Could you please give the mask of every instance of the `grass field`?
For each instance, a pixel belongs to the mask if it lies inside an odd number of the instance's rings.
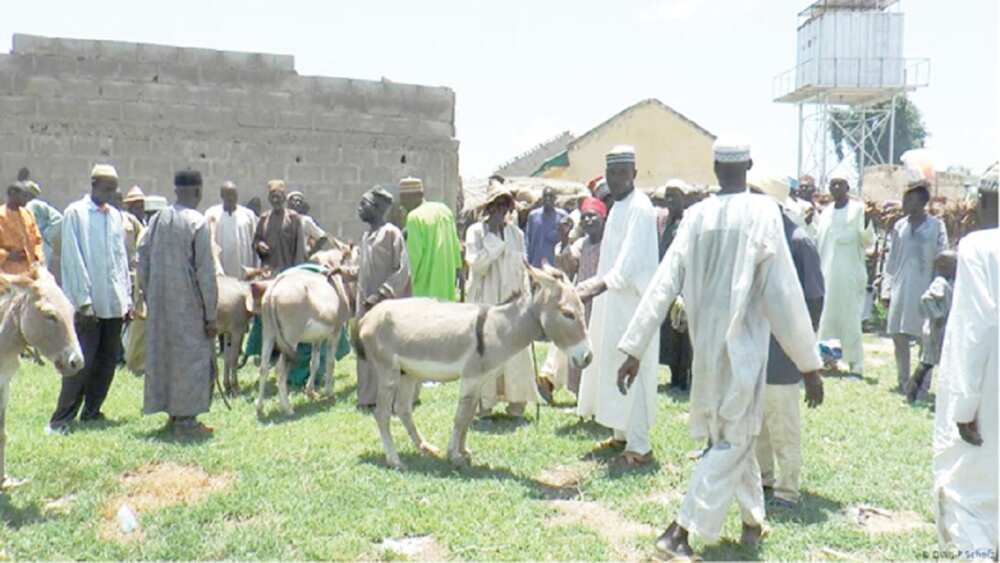
[[[77,428],[68,436],[49,436],[42,432],[58,393],[58,377],[52,369],[25,365],[14,382],[8,420],[8,474],[27,482],[0,495],[0,559],[394,559],[404,555],[381,546],[384,539],[423,536],[413,557],[460,559],[649,559],[654,538],[677,512],[693,463],[686,455],[698,446],[688,437],[685,396],[661,393],[653,445],[658,464],[645,471],[620,470],[604,456],[590,456],[595,441],[608,435],[595,425],[578,421],[561,393],[562,407],[542,407],[540,422],[517,423],[509,419],[477,421],[468,439],[474,466],[455,471],[443,460],[419,457],[396,420],[392,426],[408,472],[386,469],[373,418],[356,410],[352,356],[336,366],[336,401],[310,401],[300,393],[293,395],[294,417],[284,417],[271,399],[264,420],[255,418],[252,394],[245,393],[228,412],[219,401],[203,420],[217,429],[211,440],[182,443],[159,431],[166,418],[141,416],[142,380],[120,371],[104,409],[111,421]],[[826,404],[803,415],[803,502],[798,512],[770,514],[772,533],[756,553],[736,545],[740,523],[735,505],[730,511],[721,545],[693,544],[706,559],[803,558],[915,559],[935,546],[930,507],[930,439],[933,415],[927,403],[911,407],[890,390],[895,380],[889,342],[867,337],[869,381],[826,380]],[[426,437],[442,449],[448,441],[458,385],[448,384],[424,389],[414,418]],[[875,534],[848,513],[856,505],[873,505],[901,519],[883,518],[890,530]],[[125,536],[115,524],[115,513],[123,501],[139,511],[139,529]],[[247,391],[256,372],[249,365],[241,374]]]

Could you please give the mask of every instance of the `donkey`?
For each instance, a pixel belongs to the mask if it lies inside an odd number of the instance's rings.
[[[575,290],[562,273],[552,268],[536,269],[526,265],[531,289],[529,294],[517,295],[506,303],[494,306],[444,302],[422,298],[390,300],[378,304],[360,320],[356,344],[357,354],[375,364],[379,379],[375,413],[388,465],[403,469],[390,432],[390,416],[393,411],[401,420],[415,446],[424,454],[437,456],[437,449],[424,441],[414,424],[412,416],[413,398],[418,381],[446,381],[461,380],[460,397],[447,456],[454,465],[471,464],[471,455],[465,445],[468,428],[473,418],[483,385],[494,381],[500,366],[533,341],[546,337],[567,354],[573,366],[582,369],[590,363],[592,355],[585,325],[584,307]]]
[[[252,318],[258,309],[259,299],[255,302],[254,295],[249,282],[239,280],[233,277],[218,275],[216,279],[218,288],[217,317],[218,332],[222,339],[222,354],[224,362],[223,381],[225,392],[232,396],[239,395],[238,369],[240,351],[244,337],[249,329]]]
[[[354,314],[355,291],[353,285],[345,280],[345,275],[339,268],[322,273],[305,270],[289,270],[276,277],[264,293],[261,305],[262,343],[259,383],[259,394],[256,404],[258,416],[263,413],[266,381],[270,368],[272,353],[276,347],[281,353],[277,363],[277,382],[281,406],[289,416],[293,411],[288,399],[287,376],[289,363],[297,362],[296,347],[301,343],[312,343],[314,351],[310,360],[310,375],[305,391],[308,396],[315,397],[315,381],[319,370],[320,346],[325,343],[331,352],[335,349],[342,331]],[[333,397],[333,366],[331,361],[325,372],[325,395]]]
[[[10,392],[10,382],[18,370],[20,353],[29,345],[51,361],[63,376],[71,376],[84,367],[84,358],[74,327],[74,309],[51,275],[46,270],[36,269],[27,274],[15,276],[0,275],[0,490],[4,484],[5,452],[5,414]]]

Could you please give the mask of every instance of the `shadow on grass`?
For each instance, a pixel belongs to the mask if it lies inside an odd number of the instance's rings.
[[[126,420],[110,419],[101,419],[103,420],[82,421],[74,423],[72,427],[72,433],[82,433],[98,431],[104,431],[128,424]]]
[[[0,523],[10,528],[15,530],[25,526],[45,521],[46,519],[34,502],[24,507],[17,507],[11,504],[10,496],[11,492],[0,489]]]
[[[165,425],[150,431],[133,433],[136,438],[147,440],[154,440],[160,442],[169,444],[192,445],[204,443],[212,439],[212,433],[183,433],[175,432],[170,426]]]
[[[589,438],[595,440],[604,439],[609,436],[609,430],[590,419],[577,418],[575,422],[561,426],[555,429],[556,436],[573,436]]]
[[[520,428],[532,424],[526,417],[514,417],[503,414],[495,414],[489,416],[476,418],[471,425],[471,428],[476,431],[488,434],[507,434],[515,432]]]
[[[519,483],[527,489],[529,498],[535,500],[572,500],[580,497],[579,488],[570,486],[564,487],[553,486],[534,479],[518,475],[506,467],[496,467],[476,464],[474,456],[471,466],[454,466],[446,459],[415,454],[399,452],[399,456],[406,468],[402,473],[414,473],[442,479],[511,481]],[[391,470],[386,463],[383,452],[369,452],[359,456],[360,462],[387,470]]]
[[[315,400],[309,400],[303,404],[293,405],[293,412],[290,416],[281,409],[280,402],[276,396],[271,399],[265,399],[265,415],[257,415],[258,422],[264,424],[272,424],[292,422],[330,408],[336,404],[336,392],[334,397],[325,397],[321,396]],[[291,400],[292,395],[288,396]]]
[[[777,508],[767,505],[767,521],[778,523],[793,523],[803,525],[816,525],[824,523],[830,519],[831,515],[835,517],[841,513],[844,508],[842,503],[816,494],[808,491],[802,491],[798,507],[789,509]]]
[[[702,559],[706,561],[726,561],[749,560],[757,560],[760,547],[760,544],[751,548],[743,545],[737,541],[729,539],[724,539],[717,544],[705,547],[701,554]],[[765,537],[763,542],[768,541]]]
[[[673,386],[668,383],[662,383],[657,385],[657,394],[666,394],[678,402],[685,402],[689,400],[690,394],[689,389],[685,389]]]

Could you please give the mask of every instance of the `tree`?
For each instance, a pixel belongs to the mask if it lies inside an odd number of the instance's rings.
[[[907,150],[922,147],[928,134],[919,109],[904,95],[897,98],[895,108],[895,134],[893,154],[889,156],[889,138],[888,123],[885,128],[885,134],[878,139],[870,138],[866,140],[866,151],[868,155],[879,154],[890,163],[898,163],[901,155]],[[831,118],[830,134],[839,160],[844,160],[844,141],[850,141],[847,146],[856,147],[861,136],[862,124],[868,132],[883,118],[889,119],[886,115],[892,104],[891,99],[873,106],[874,111],[864,112],[855,109],[834,111]],[[855,147],[855,160],[860,163],[862,154]]]

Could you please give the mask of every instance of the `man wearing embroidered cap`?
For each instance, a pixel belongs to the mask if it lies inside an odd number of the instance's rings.
[[[821,257],[822,272],[826,285],[826,295],[819,330],[819,339],[839,338],[843,351],[843,358],[848,364],[850,372],[858,377],[863,376],[863,361],[862,320],[867,284],[866,250],[872,245],[874,234],[862,203],[849,197],[849,184],[845,177],[838,175],[830,179],[829,190],[834,202],[826,206],[815,222],[817,226],[817,247]]]
[[[693,440],[712,443],[693,471],[689,487],[677,517],[655,543],[662,557],[692,557],[688,535],[692,530],[709,543],[717,541],[730,503],[736,498],[741,510],[743,525],[742,543],[755,545],[763,534],[765,511],[760,472],[754,449],[763,414],[769,334],[773,334],[799,369],[805,373],[807,402],[812,406],[822,402],[822,384],[817,371],[822,367],[804,298],[784,236],[779,209],[769,198],[747,192],[746,174],[752,166],[749,145],[721,136],[714,145],[715,172],[721,188],[719,194],[689,207],[673,241],[617,346],[627,357],[619,370],[618,383],[624,394],[647,362],[645,354],[676,297],[683,292],[694,353],[689,423]]]
[[[295,211],[287,208],[287,184],[282,180],[275,179],[268,182],[267,186],[268,198],[271,208],[260,216],[254,235],[254,247],[261,261],[261,265],[270,268],[275,274],[306,261],[305,238],[302,231],[302,222],[299,214]]]
[[[139,278],[147,301],[146,346],[146,374],[144,380],[143,414],[166,412],[169,416],[167,427],[178,433],[211,433],[212,429],[197,421],[197,416],[209,410],[215,371],[216,312],[218,296],[216,267],[211,248],[211,234],[204,216],[196,210],[202,196],[202,178],[200,172],[188,169],[177,172],[174,179],[176,199],[173,205],[162,210],[151,220],[139,249]]]
[[[447,301],[456,301],[457,275],[462,266],[462,251],[452,211],[443,203],[424,201],[424,184],[419,178],[407,177],[399,182],[400,202],[406,213],[404,233],[410,265],[412,295],[416,297],[431,297]]]
[[[652,461],[653,455],[649,432],[656,419],[657,347],[649,342],[637,353],[643,360],[637,383],[623,398],[616,386],[617,368],[624,357],[617,349],[618,338],[634,313],[656,269],[658,261],[658,243],[655,211],[648,197],[633,186],[636,173],[636,156],[633,146],[615,146],[606,156],[606,178],[608,187],[615,202],[608,215],[601,241],[600,260],[596,276],[579,285],[579,292],[584,301],[594,298],[590,327],[596,358],[582,373],[577,413],[583,417],[594,416],[597,422],[613,430],[613,436],[599,446],[625,448],[619,460],[628,465],[643,465]]]
[[[85,368],[74,376],[63,378],[57,406],[48,426],[53,432],[64,433],[80,411],[80,421],[104,419],[101,408],[110,388],[119,356],[123,323],[132,308],[128,258],[125,242],[124,214],[110,204],[118,188],[118,177],[114,166],[99,163],[91,170],[91,193],[67,207],[62,221],[61,264],[62,289],[76,310],[76,330],[85,358]]]
[[[381,187],[375,187],[364,193],[358,207],[358,217],[370,227],[362,236],[359,246],[358,285],[356,315],[358,321],[369,310],[384,299],[410,297],[410,271],[406,243],[401,231],[387,220],[387,214],[393,203],[393,196]],[[377,395],[377,375],[372,364],[361,358],[357,358],[358,394],[358,407],[364,409],[374,408]]]

